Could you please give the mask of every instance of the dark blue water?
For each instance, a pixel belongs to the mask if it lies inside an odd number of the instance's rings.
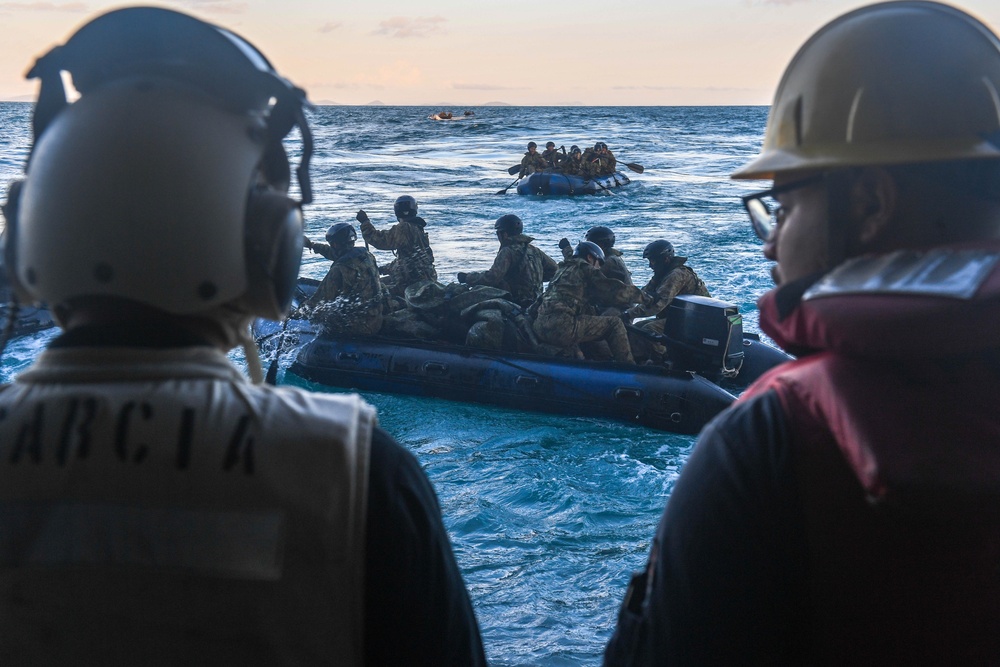
[[[378,228],[391,224],[393,199],[402,194],[414,195],[426,220],[441,279],[449,282],[457,271],[487,269],[497,249],[492,223],[503,213],[516,213],[541,247],[558,259],[557,241],[562,235],[577,241],[590,226],[611,226],[639,285],[650,277],[640,253],[648,242],[663,237],[673,242],[717,297],[740,305],[747,330],[756,330],[755,298],[771,284],[767,268],[737,197],[759,185],[731,182],[727,175],[758,151],[767,114],[762,107],[499,107],[477,108],[475,119],[437,123],[426,118],[437,109],[413,107],[321,107],[312,116],[317,147],[313,163],[315,203],[307,209],[309,236],[319,240],[332,222],[352,221],[358,208],[365,208]],[[447,524],[481,625],[489,659],[493,665],[598,665],[631,571],[642,567],[657,520],[694,439],[617,423],[533,414],[435,400],[368,394],[380,411],[382,424],[419,458],[437,489]],[[584,146],[605,140],[621,162],[642,163],[646,173],[632,174],[633,184],[611,195],[546,200],[496,192],[512,182],[505,168],[518,163],[528,141]],[[29,144],[29,104],[0,104],[0,182],[18,176]],[[28,364],[52,334],[16,341],[3,356],[0,378],[9,379]],[[328,263],[308,253],[302,274],[321,279]]]

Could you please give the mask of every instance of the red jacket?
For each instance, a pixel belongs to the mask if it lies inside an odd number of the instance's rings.
[[[657,534],[648,569],[636,577],[607,653],[607,664],[739,664],[773,662],[797,664],[990,664],[1000,661],[1000,288],[1000,242],[852,260],[811,285],[789,284],[761,298],[761,327],[782,346],[803,356],[762,376],[733,407],[706,427],[675,488]]]

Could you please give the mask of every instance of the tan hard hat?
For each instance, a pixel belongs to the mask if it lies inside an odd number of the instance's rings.
[[[772,179],[776,174],[856,166],[905,164],[968,159],[1000,159],[1000,40],[983,23],[956,8],[933,2],[905,1],[878,3],[847,13],[818,30],[800,49],[787,68],[771,105],[762,153],[731,176],[736,179]]]

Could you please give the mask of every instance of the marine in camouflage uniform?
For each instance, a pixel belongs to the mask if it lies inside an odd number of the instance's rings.
[[[601,252],[597,245],[584,241],[578,246],[575,255],[562,263],[543,296],[533,328],[541,342],[567,349],[582,342],[603,340],[607,343],[615,360],[619,362],[634,363],[628,337],[622,321],[619,317],[592,315],[591,303],[599,301],[625,307],[641,299],[638,288],[604,276],[599,269],[599,264],[590,262],[581,255],[580,246],[592,246]]]
[[[521,162],[521,168],[519,174],[519,178],[523,178],[524,176],[547,168],[548,164],[541,154],[537,152],[536,144],[533,142],[529,142],[527,151],[524,155]]]
[[[542,157],[546,162],[547,167],[554,169],[558,169],[560,164],[566,156],[565,153],[560,153],[552,141],[546,144],[546,150],[541,153]]]
[[[667,310],[674,297],[680,294],[688,294],[707,297],[711,295],[705,284],[690,267],[686,265],[687,258],[675,256],[673,247],[668,241],[658,240],[649,244],[642,255],[649,260],[650,267],[654,272],[653,277],[642,290],[643,301],[627,310],[623,315],[629,319],[641,317],[655,316],[655,319],[646,321],[638,325],[641,329],[658,334],[664,334]],[[665,347],[639,335],[630,336],[637,358],[659,358],[665,353]]]
[[[377,263],[374,257],[364,249],[351,247],[349,244],[337,247],[322,243],[307,241],[307,247],[334,262],[314,294],[300,306],[299,313],[322,325],[327,332],[372,335],[377,334],[382,325],[383,303]]]
[[[614,174],[617,170],[617,160],[613,153],[608,149],[606,144],[602,143],[602,154],[603,166],[606,170],[605,174]]]
[[[584,176],[584,165],[579,147],[573,146],[570,152],[560,163],[559,168],[562,173],[569,175]]]
[[[429,238],[424,229],[426,222],[421,218],[415,215],[397,218],[397,224],[387,230],[381,231],[374,227],[366,213],[362,210],[357,215],[364,240],[376,249],[396,251],[396,259],[391,265],[391,271],[384,282],[394,296],[403,297],[407,286],[423,280],[436,280],[437,276],[434,264],[434,256],[429,244]]]
[[[605,262],[601,266],[600,270],[606,277],[618,280],[629,286],[633,285],[630,272],[622,259],[622,253],[613,247],[605,247],[598,242],[605,254]],[[560,241],[560,246],[564,259],[568,259],[572,256],[573,250],[567,238],[565,244]]]
[[[485,285],[507,290],[511,295],[510,300],[523,308],[529,307],[542,293],[543,283],[552,279],[558,268],[557,263],[544,252],[531,244],[534,239],[522,233],[522,224],[520,219],[513,215],[505,215],[497,220],[496,227],[501,246],[491,268],[484,272],[459,273],[458,277],[459,281],[470,285]]]

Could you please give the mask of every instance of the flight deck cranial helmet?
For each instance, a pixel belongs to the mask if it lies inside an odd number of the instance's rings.
[[[597,260],[599,265],[603,265],[605,261],[605,255],[602,249],[595,243],[588,241],[581,241],[576,247],[572,257],[584,259],[588,257],[593,257]]]
[[[605,226],[594,226],[586,232],[585,239],[601,246],[605,251],[614,246],[615,240],[614,232],[609,228]]]
[[[523,224],[520,218],[513,214],[506,214],[496,220],[494,227],[498,233],[502,232],[510,236],[514,236],[522,233],[523,229]]]
[[[33,119],[34,140],[23,181],[12,184],[5,207],[8,237],[4,251],[6,272],[22,299],[48,303],[60,322],[76,298],[121,297],[175,315],[205,317],[235,324],[257,316],[277,319],[285,313],[293,295],[302,251],[301,204],[312,200],[307,168],[313,142],[303,112],[305,93],[278,75],[260,52],[235,34],[184,14],[160,8],[134,7],[105,13],[83,26],[65,43],[39,58],[27,77],[42,79]],[[296,124],[302,133],[304,151],[297,171],[301,201],[286,196],[292,173],[281,141]],[[81,97],[69,104],[61,74],[68,73]]]
[[[902,1],[873,4],[845,14],[820,29],[798,51],[784,73],[771,107],[761,154],[731,176],[737,179],[772,179],[777,175],[875,165],[897,165],[973,159],[1000,159],[1000,40],[984,24],[956,8],[934,2]]]
[[[405,218],[416,217],[418,210],[417,203],[414,197],[408,195],[404,195],[397,198],[394,203],[394,213],[397,218]]]
[[[339,249],[344,249],[353,247],[357,237],[356,231],[350,223],[343,222],[339,222],[332,225],[326,233],[325,238],[330,246]]]

